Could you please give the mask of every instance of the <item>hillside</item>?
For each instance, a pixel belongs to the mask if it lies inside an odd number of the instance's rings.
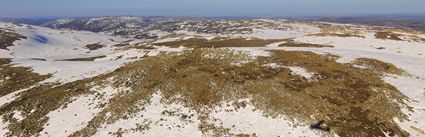
[[[279,136],[339,136],[343,137],[360,136],[425,136],[425,40],[424,32],[401,28],[332,23],[311,21],[296,21],[280,19],[207,19],[151,17],[124,17],[101,17],[78,19],[69,18],[56,20],[40,26],[22,24],[0,23],[0,136],[187,136],[256,136],[260,137]]]

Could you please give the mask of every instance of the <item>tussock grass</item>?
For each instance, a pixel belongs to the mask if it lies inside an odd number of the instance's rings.
[[[76,58],[70,59],[56,60],[57,61],[93,61],[99,58],[103,58],[107,56],[104,55],[100,55],[102,56],[89,57],[85,58]]]
[[[394,74],[401,75],[406,74],[406,72],[397,67],[392,64],[375,59],[371,58],[359,58],[355,60],[354,59],[353,64],[354,64],[366,67],[369,69],[382,74],[385,73],[390,74]]]
[[[404,71],[392,64],[375,59],[371,58],[359,58],[354,61],[353,60],[353,64],[362,66],[366,67],[371,70],[375,71],[382,74],[385,73],[389,74],[393,74],[402,75],[407,73]]]
[[[377,39],[381,39],[386,40],[384,39],[393,40],[401,41],[402,39],[400,37],[401,35],[394,33],[386,31],[384,32],[376,32],[375,36]]]
[[[342,64],[335,62],[335,57],[329,57],[308,52],[292,52],[278,51],[274,53],[283,65],[297,65],[306,68],[307,70],[316,74],[318,81],[314,81],[307,84],[304,82],[284,82],[289,84],[284,95],[271,95],[271,105],[274,110],[286,110],[287,115],[308,117],[313,114],[316,119],[323,119],[328,126],[336,133],[340,136],[385,136],[385,132],[391,135],[404,136],[408,136],[408,133],[400,129],[397,124],[393,121],[394,117],[404,120],[406,116],[401,112],[400,107],[404,106],[403,102],[408,99],[394,87],[386,83],[380,78],[380,74],[374,71],[364,70],[356,68],[349,64]],[[266,88],[271,83],[264,83]],[[275,90],[278,94],[280,90]],[[254,87],[259,87],[255,84]]]
[[[13,66],[12,64],[8,64],[10,63],[10,59],[0,59],[0,97],[19,90],[23,89],[28,88],[33,85],[50,77],[50,75],[40,75],[36,73],[32,72],[32,69],[28,67],[23,67]]]
[[[13,43],[18,40],[25,39],[26,39],[26,37],[16,33],[10,30],[1,29],[0,27],[0,49],[4,49],[7,50],[7,47],[12,46],[13,46]]]
[[[6,136],[38,136],[43,129],[43,127],[47,122],[49,118],[46,115],[50,112],[66,106],[66,104],[70,102],[72,98],[78,96],[91,93],[90,88],[95,85],[100,85],[106,78],[106,76],[102,75],[97,77],[80,80],[62,85],[58,83],[51,83],[40,85],[20,94],[18,98],[7,104],[1,106],[0,111],[0,115],[2,115],[4,121],[10,123],[7,127],[9,131]],[[19,121],[13,117],[13,112],[18,111],[22,112],[23,119]]]
[[[408,99],[395,88],[380,79],[380,74],[374,71],[361,69],[348,64],[337,63],[335,56],[319,55],[311,52],[289,51],[273,51],[273,57],[261,57],[254,59],[243,53],[235,53],[225,49],[196,49],[179,55],[163,55],[132,63],[113,73],[121,75],[116,78],[116,85],[123,85],[131,87],[131,91],[115,97],[108,107],[94,118],[86,128],[73,134],[73,136],[84,136],[93,135],[102,123],[112,123],[117,120],[140,111],[141,105],[149,103],[150,96],[158,91],[162,94],[162,103],[179,103],[196,111],[201,116],[197,119],[201,121],[200,130],[204,133],[211,131],[217,135],[228,135],[228,129],[207,123],[208,114],[210,110],[222,102],[233,101],[239,99],[251,98],[256,109],[260,109],[267,115],[273,117],[281,115],[296,119],[306,124],[310,124],[314,121],[323,120],[330,127],[332,131],[341,136],[383,136],[387,133],[400,136],[409,136],[406,132],[400,129],[393,119],[398,118],[404,121],[406,117],[400,109]],[[298,75],[293,75],[289,69],[264,67],[267,63],[275,63],[285,66],[300,66],[315,74],[315,81],[310,81]],[[240,65],[232,65],[233,62],[246,61]],[[107,112],[113,116],[106,116]]]
[[[280,44],[279,43],[279,47],[312,47],[319,48],[328,47],[332,47],[334,46],[328,45],[314,44],[308,43],[296,42],[293,40],[287,40],[287,42]]]
[[[383,39],[402,40],[407,40],[410,42],[418,42],[423,43],[425,42],[425,38],[420,37],[420,35],[423,35],[424,33],[419,31],[403,28],[397,28],[379,27],[373,27],[372,29],[378,32],[375,35],[376,38]]]
[[[89,44],[84,47],[92,51],[95,50],[101,49],[102,48],[106,46],[99,44],[101,43],[92,43],[94,44]]]
[[[158,92],[161,96],[161,102],[165,104],[177,103],[194,111],[198,114],[197,118],[200,122],[199,129],[203,134],[211,133],[217,136],[232,135],[229,128],[209,123],[209,113],[223,102],[236,101],[240,99],[250,99],[255,108],[262,111],[266,116],[275,117],[283,115],[289,118],[295,119],[307,125],[319,120],[324,120],[326,125],[335,133],[342,137],[353,136],[384,136],[388,134],[396,136],[410,136],[407,132],[400,129],[393,119],[406,120],[406,115],[401,112],[401,107],[409,107],[403,103],[409,99],[401,93],[394,87],[381,80],[381,74],[373,70],[357,68],[351,64],[344,64],[336,62],[336,56],[328,55],[321,55],[310,52],[294,51],[271,51],[273,56],[252,58],[246,52],[239,52],[223,49],[200,48],[177,54],[164,54],[127,64],[113,72],[93,78],[55,86],[43,85],[23,94],[16,100],[0,108],[0,115],[4,114],[9,123],[10,135],[37,135],[43,125],[47,120],[46,114],[60,107],[72,97],[89,93],[87,83],[111,83],[116,87],[130,87],[129,91],[120,93],[112,98],[105,108],[92,119],[83,129],[72,134],[72,136],[91,136],[104,124],[111,124],[120,119],[127,119],[144,110],[144,105],[149,104],[153,94]],[[288,68],[282,67],[277,68],[267,67],[271,62],[283,66],[299,66],[314,74],[314,80],[308,80],[301,76],[293,74]],[[15,110],[21,110],[25,116],[23,121],[17,121],[11,118],[11,113]]]
[[[320,23],[316,25],[321,29],[319,34],[311,34],[308,36],[326,36],[343,37],[355,37],[364,38],[364,36],[362,36],[360,31],[355,29],[355,28],[351,26],[338,25],[326,24]]]

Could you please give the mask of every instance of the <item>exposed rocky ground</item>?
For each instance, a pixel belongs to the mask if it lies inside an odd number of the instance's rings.
[[[320,22],[303,22],[275,19],[210,20],[206,19],[149,17],[101,17],[81,19],[61,19],[45,25],[51,28],[21,24],[0,23],[0,44],[7,45],[0,48],[0,136],[261,136],[340,136],[344,137],[359,136],[425,136],[425,36],[422,32],[401,28],[381,27]]]

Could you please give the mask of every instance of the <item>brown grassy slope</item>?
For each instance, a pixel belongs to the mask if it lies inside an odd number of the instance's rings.
[[[364,38],[364,36],[362,36],[359,30],[354,30],[356,29],[352,26],[336,25],[327,24],[320,23],[316,24],[321,30],[320,29],[320,33],[315,34],[311,34],[308,36],[326,36],[343,37],[355,37]]]
[[[222,102],[234,101],[249,98],[254,106],[268,116],[277,116],[284,115],[289,118],[294,118],[307,125],[319,120],[324,120],[331,130],[342,137],[355,136],[383,136],[387,133],[396,136],[409,136],[392,119],[397,118],[404,120],[406,116],[401,112],[401,108],[408,99],[395,88],[381,80],[381,74],[376,70],[363,69],[355,67],[351,64],[343,64],[336,62],[335,56],[319,55],[311,52],[291,51],[271,51],[273,56],[253,58],[242,52],[236,52],[225,49],[196,49],[192,51],[186,51],[182,54],[165,54],[128,64],[113,72],[89,79],[82,80],[62,85],[42,85],[23,93],[15,100],[1,107],[0,112],[8,123],[12,123],[8,127],[11,136],[25,136],[38,135],[48,118],[48,113],[61,107],[73,97],[85,94],[90,94],[88,83],[100,84],[112,82],[115,87],[131,87],[131,91],[123,92],[112,98],[105,108],[92,119],[85,128],[72,134],[74,136],[92,136],[102,124],[111,123],[123,118],[127,118],[132,115],[143,110],[143,105],[148,103],[153,93],[159,91],[165,104],[179,103],[198,113],[200,122],[199,130],[204,133],[212,132],[216,135],[231,135],[228,129],[208,123],[208,116],[212,109]],[[284,66],[297,66],[302,67],[315,74],[314,80],[308,80],[301,76],[292,74],[290,70],[284,67],[270,68],[266,64],[274,63]],[[12,117],[14,111],[22,111],[24,119],[20,121]],[[238,65],[232,65],[238,62],[248,62]]]
[[[0,97],[8,94],[18,90],[27,88],[33,85],[50,77],[49,75],[40,75],[36,73],[32,72],[32,69],[27,67],[22,67],[12,66],[9,59],[0,59]]]
[[[107,56],[104,55],[100,55],[102,56],[89,57],[85,58],[76,58],[70,59],[56,60],[57,61],[93,61],[99,58],[103,58]]]
[[[296,42],[292,40],[288,40],[287,42],[280,44],[279,43],[279,47],[314,47],[318,48],[327,47],[334,47],[330,45],[328,45],[314,44],[308,43]]]
[[[104,47],[105,47],[105,46],[98,43],[93,43],[95,44],[89,44],[84,47],[92,51],[95,50],[100,49]]]
[[[353,60],[353,65],[354,64],[366,67],[369,69],[382,73],[393,74],[401,75],[407,73],[405,72],[394,65],[389,63],[384,62],[376,59],[370,58],[359,58],[354,61]]]
[[[18,40],[25,39],[26,39],[26,37],[16,33],[2,29],[0,27],[0,49],[4,49],[7,50],[7,47],[12,46],[13,46],[13,43]]]
[[[251,98],[256,108],[262,110],[268,116],[285,115],[308,124],[316,120],[324,120],[333,132],[341,136],[384,136],[387,132],[391,135],[408,136],[392,119],[399,118],[403,120],[405,116],[400,109],[407,98],[395,88],[381,80],[379,72],[357,68],[349,64],[336,63],[334,56],[319,55],[311,52],[287,51],[273,51],[274,56],[255,59],[248,63],[238,66],[231,63],[247,59],[244,54],[236,54],[229,51],[206,49],[199,50],[189,51],[181,55],[162,55],[130,64],[116,71],[125,75],[117,77],[117,85],[127,85],[133,89],[131,92],[117,96],[109,106],[92,120],[86,128],[73,134],[73,136],[93,135],[102,123],[112,123],[118,119],[140,111],[140,102],[147,103],[151,94],[156,91],[161,91],[163,103],[169,103],[178,102],[192,109],[203,117],[198,118],[202,123],[199,130],[206,133],[210,130],[223,132],[214,134],[228,134],[220,128],[208,125],[207,120],[209,111],[223,101],[234,101],[238,99]],[[311,81],[297,75],[293,75],[288,68],[272,68],[263,66],[269,63],[275,63],[286,66],[300,66],[316,74],[316,81]],[[113,115],[108,117],[107,113]]]
[[[400,38],[401,35],[395,33],[389,32],[376,32],[375,36],[377,39],[381,39],[386,40],[386,39],[391,40],[395,40],[399,41],[403,39]]]

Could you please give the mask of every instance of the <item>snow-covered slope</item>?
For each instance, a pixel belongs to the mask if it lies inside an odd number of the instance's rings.
[[[0,23],[0,28],[13,43],[0,50],[0,136],[185,136],[379,136],[425,136],[425,34],[412,30],[319,22],[302,22],[274,19],[215,20],[187,18],[137,17],[97,17],[80,19],[65,18],[45,25],[51,28],[20,24]],[[145,34],[156,37],[144,37],[130,38]],[[18,39],[10,39],[11,36],[23,36]]]

